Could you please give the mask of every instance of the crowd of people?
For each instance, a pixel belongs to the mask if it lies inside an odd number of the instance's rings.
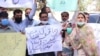
[[[20,32],[21,34],[25,34],[25,29],[26,27],[35,26],[47,25],[60,24],[62,25],[62,29],[61,33],[63,42],[62,40],[63,47],[62,45],[63,50],[62,51],[54,52],[41,53],[39,54],[28,55],[27,48],[26,49],[26,56],[55,56],[55,53],[57,53],[57,56],[99,56],[97,50],[97,46],[96,46],[93,32],[92,28],[87,24],[89,19],[89,14],[85,12],[78,13],[78,14],[75,19],[75,22],[73,23],[72,24],[69,20],[68,22],[69,17],[69,13],[67,12],[62,12],[61,15],[61,19],[62,21],[60,22],[56,20],[51,12],[50,8],[48,7],[44,7],[42,8],[40,13],[39,14],[39,20],[40,20],[39,22],[33,19],[34,16],[37,8],[36,1],[35,3],[34,1],[33,6],[32,8],[27,8],[25,11],[25,18],[23,21],[22,14],[23,14],[22,10],[18,9],[14,10],[13,13],[12,19],[9,19],[8,16],[9,14],[7,13],[7,9],[2,7],[0,7],[0,33],[11,32]]]

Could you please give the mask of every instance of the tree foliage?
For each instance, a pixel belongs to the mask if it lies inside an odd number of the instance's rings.
[[[97,0],[97,7],[96,5],[97,11],[100,11],[100,0]]]
[[[78,0],[78,5],[79,11],[86,11],[87,9],[87,5],[91,4],[92,2],[92,0]]]

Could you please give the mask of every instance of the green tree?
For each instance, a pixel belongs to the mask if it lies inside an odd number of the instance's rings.
[[[78,5],[79,11],[86,11],[88,5],[91,4],[93,0],[78,0]]]
[[[97,6],[96,4],[97,11],[100,11],[100,0],[97,0]]]
[[[38,4],[39,2],[38,9],[39,10],[41,10],[45,5],[46,7],[46,0],[37,0]]]

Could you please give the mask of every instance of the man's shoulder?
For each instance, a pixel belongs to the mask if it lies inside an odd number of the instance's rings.
[[[0,28],[0,33],[4,33],[15,32],[15,30],[11,27],[9,26],[5,29]]]

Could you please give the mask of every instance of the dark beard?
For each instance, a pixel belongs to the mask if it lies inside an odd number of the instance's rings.
[[[25,17],[28,17],[28,15],[25,15]]]
[[[20,24],[22,22],[22,18],[15,18],[15,23]]]

